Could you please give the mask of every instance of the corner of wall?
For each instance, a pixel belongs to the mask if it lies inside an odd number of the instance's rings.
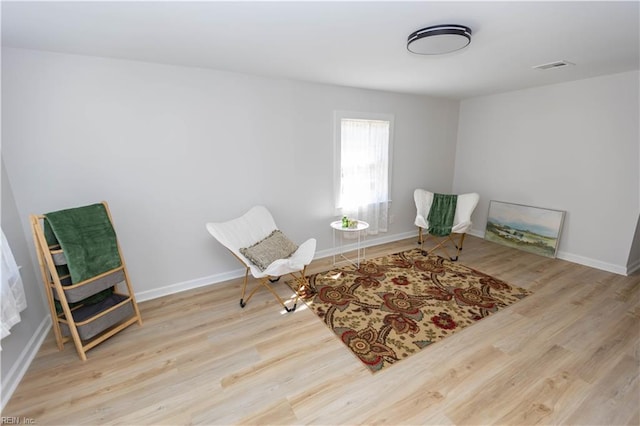
[[[639,270],[640,270],[640,215],[639,213],[634,235],[630,249],[629,255],[627,263],[627,268],[626,275],[630,275]]]

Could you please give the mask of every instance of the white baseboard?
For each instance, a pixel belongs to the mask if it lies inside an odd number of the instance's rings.
[[[44,341],[52,325],[51,319],[48,314],[41,322],[36,331],[29,340],[27,344],[14,364],[3,381],[1,405],[1,410],[4,411],[4,407],[10,399]]]
[[[372,237],[368,237],[361,242],[361,247],[369,247],[388,243],[398,241],[409,238],[416,237],[417,242],[417,231],[415,232],[407,232],[399,234]],[[338,248],[331,248],[316,252],[315,259],[320,259],[339,254],[341,249]],[[355,250],[357,249],[357,244],[355,241],[354,243],[344,244],[341,250],[345,252]]]
[[[627,275],[627,270],[626,266],[618,265],[605,262],[561,251],[557,252],[557,258],[597,269],[622,275]]]
[[[629,268],[625,266],[613,264],[582,256],[562,251],[558,251],[557,258],[563,260],[606,271],[622,275],[630,275],[633,271],[629,272]],[[484,238],[484,232],[471,229],[468,233],[479,238]],[[640,261],[635,267],[640,270]]]
[[[484,239],[484,236],[485,232],[472,229],[467,232],[470,235],[472,235],[479,238]]]
[[[640,260],[637,261],[627,266],[626,275],[631,275],[637,271],[640,270]]]
[[[244,268],[240,268],[235,270],[177,283],[151,290],[136,293],[136,300],[141,301],[150,300],[161,297],[238,278],[242,277],[245,272]],[[628,275],[640,268],[640,263],[631,268],[611,264],[565,252],[559,252],[557,258],[610,272],[623,275]],[[417,231],[410,231],[399,234],[369,237],[361,241],[361,247],[368,247],[415,237],[417,238]],[[319,259],[325,258],[340,253],[336,247],[323,250],[317,251],[314,258]],[[467,233],[479,238],[484,238],[484,232],[472,229]],[[346,251],[356,250],[358,244],[354,242],[355,243],[345,244],[342,249]]]
[[[177,283],[159,288],[135,293],[136,300],[139,302],[150,300],[169,295],[205,286],[238,278],[244,276],[245,268],[239,269],[217,274]]]
[[[245,268],[240,268],[235,270],[177,283],[151,290],[136,292],[136,300],[139,302],[155,299],[161,297],[218,283],[245,276]],[[368,247],[401,240],[417,236],[417,232],[405,232],[407,233],[397,234],[391,236],[375,237],[368,237],[361,241],[361,247]],[[338,249],[331,248],[315,252],[314,260],[332,256],[339,253]],[[357,249],[357,243],[343,245],[343,250],[348,251]]]

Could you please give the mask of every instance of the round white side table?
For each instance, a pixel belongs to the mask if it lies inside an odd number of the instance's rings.
[[[366,222],[359,220],[357,226],[352,228],[346,228],[342,226],[342,220],[331,222],[330,225],[333,231],[333,246],[334,250],[333,259],[333,264],[336,265],[336,258],[341,258],[347,261],[357,267],[359,267],[361,262],[365,260],[365,254],[366,247],[362,247],[361,243],[364,241],[363,233],[370,225]],[[357,241],[355,249],[356,251],[356,259],[350,259],[345,255],[344,236],[348,233],[356,233],[357,237]],[[339,253],[336,244],[336,233],[340,235],[340,240]]]

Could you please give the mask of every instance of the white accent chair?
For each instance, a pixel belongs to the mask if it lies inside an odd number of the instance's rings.
[[[246,268],[240,303],[243,309],[261,285],[272,293],[287,312],[295,311],[299,297],[305,298],[311,296],[314,292],[310,287],[305,275],[306,267],[312,262],[316,248],[316,240],[311,238],[304,242],[289,257],[274,260],[263,270],[242,254],[241,249],[249,247],[265,239],[274,231],[278,229],[270,212],[263,206],[255,206],[240,217],[225,222],[205,224],[208,232],[235,256]],[[292,308],[288,308],[282,299],[269,284],[275,282],[282,276],[290,274],[297,284],[296,297]],[[245,300],[245,296],[249,272],[260,281]]]
[[[457,261],[467,232],[472,227],[471,216],[479,201],[479,194],[475,193],[458,194],[452,229],[450,234],[439,241],[436,245],[427,252],[424,249],[424,242],[431,236],[428,232],[429,227],[428,218],[429,212],[433,203],[434,193],[423,189],[416,189],[414,192],[414,199],[417,211],[415,223],[419,231],[418,242],[424,254],[430,254],[439,249],[444,251],[451,261]],[[457,251],[455,258],[450,256],[445,247],[448,242],[452,243]],[[458,241],[453,241],[454,234],[458,235]]]

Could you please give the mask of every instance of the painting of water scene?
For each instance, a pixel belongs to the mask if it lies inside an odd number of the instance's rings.
[[[486,240],[498,243],[555,259],[565,212],[561,211],[509,203],[491,200],[490,203],[485,235]]]

